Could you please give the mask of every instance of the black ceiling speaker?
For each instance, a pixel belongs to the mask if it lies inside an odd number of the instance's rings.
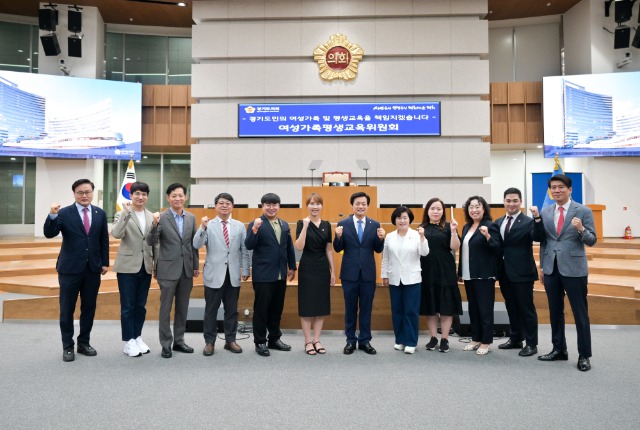
[[[626,0],[621,1],[614,1],[615,11],[615,22],[620,23],[628,21],[631,19],[633,2]]]
[[[47,31],[55,31],[58,21],[58,11],[53,9],[39,9],[38,17],[39,19],[39,29]]]
[[[80,58],[82,57],[82,40],[79,36],[75,35],[68,36],[68,53],[69,57],[73,57]]]
[[[620,26],[615,29],[614,40],[614,49],[619,49],[628,48],[630,44],[630,27],[624,26]]]
[[[68,12],[68,30],[73,33],[77,33],[81,32],[82,28],[82,12],[78,11],[70,10]]]
[[[51,35],[40,36],[41,42],[46,56],[55,56],[59,55],[61,51],[56,34],[49,34]]]

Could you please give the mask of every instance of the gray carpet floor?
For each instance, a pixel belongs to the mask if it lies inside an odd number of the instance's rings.
[[[593,369],[583,374],[576,369],[575,327],[567,326],[570,362],[541,363],[534,357],[520,358],[515,351],[499,351],[496,346],[504,340],[496,340],[491,353],[483,357],[461,350],[465,344],[453,337],[449,354],[424,350],[428,336],[422,333],[416,354],[406,355],[393,349],[394,338],[391,333],[374,333],[373,343],[379,354],[371,357],[358,350],[352,356],[343,356],[344,336],[338,332],[327,332],[322,340],[328,351],[325,356],[306,356],[303,351],[301,331],[286,332],[282,340],[293,345],[293,352],[273,351],[270,358],[259,357],[254,351],[251,338],[238,341],[245,351],[238,355],[224,351],[220,340],[214,357],[202,356],[202,334],[188,332],[185,341],[196,349],[196,354],[174,353],[173,359],[160,358],[156,322],[146,323],[143,336],[153,351],[137,359],[123,355],[119,322],[98,322],[94,325],[92,344],[98,351],[98,357],[76,356],[76,362],[62,363],[57,322],[0,322],[0,338],[5,349],[0,356],[0,429],[123,428],[262,428],[310,429],[415,428],[488,428],[637,429],[640,425],[640,373],[636,367],[640,342],[640,327],[592,326],[594,350]],[[541,354],[551,350],[549,326],[540,326]]]

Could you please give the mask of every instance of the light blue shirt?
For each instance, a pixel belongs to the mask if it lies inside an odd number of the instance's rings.
[[[183,235],[183,229],[185,213],[183,209],[182,214],[182,215],[177,214],[173,209],[169,208],[171,212],[178,227],[179,234],[181,238]]]

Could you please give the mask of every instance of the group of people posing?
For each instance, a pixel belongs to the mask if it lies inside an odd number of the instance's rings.
[[[464,205],[465,224],[459,234],[456,220],[447,221],[445,203],[436,197],[427,202],[418,229],[410,228],[415,216],[409,207],[400,206],[393,211],[390,221],[397,229],[387,235],[379,222],[366,216],[371,199],[365,192],[356,192],[350,198],[353,214],[339,221],[333,233],[331,223],[322,219],[323,198],[314,192],[305,200],[309,216],[297,222],[294,240],[287,222],[279,218],[280,197],[270,192],[261,197],[262,215],[247,226],[231,217],[235,200],[228,192],[215,196],[216,218],[203,217],[198,225],[194,215],[184,209],[188,191],[183,184],[172,184],[165,190],[169,209],[161,214],[145,209],[150,187],[141,181],[130,185],[131,200],[115,215],[112,236],[121,239],[114,265],[120,293],[122,338],[126,355],[134,357],[151,352],[140,336],[146,315],[146,303],[152,275],[160,285],[159,337],[162,357],[169,359],[174,351],[192,354],[195,350],[184,342],[188,305],[194,278],[199,276],[199,249],[207,247],[203,271],[205,306],[203,355],[215,354],[218,308],[224,306],[224,349],[236,354],[243,351],[236,341],[238,321],[237,307],[241,282],[251,278],[254,290],[253,335],[256,353],[268,357],[271,350],[290,351],[292,347],[281,340],[280,322],[284,306],[287,281],[293,281],[298,270],[298,307],[304,338],[304,352],[309,355],[326,354],[320,338],[325,317],[331,314],[330,292],[336,281],[334,252],[343,254],[339,277],[344,295],[346,344],[342,353],[349,355],[357,349],[371,355],[377,353],[371,342],[371,318],[377,275],[374,253],[382,253],[381,279],[389,291],[396,350],[412,355],[418,345],[419,315],[426,315],[430,337],[425,349],[449,352],[448,338],[454,316],[463,314],[458,280],[464,281],[472,339],[462,350],[488,355],[493,339],[495,283],[498,279],[510,321],[510,337],[499,349],[519,349],[519,356],[532,356],[538,353],[538,320],[533,298],[533,284],[539,277],[533,254],[533,241],[540,242],[540,276],[548,296],[553,350],[537,358],[544,361],[568,360],[564,326],[564,295],[568,296],[576,323],[580,371],[590,370],[591,347],[587,299],[587,262],[584,245],[592,246],[596,241],[592,210],[571,200],[571,178],[557,174],[547,182],[555,203],[540,211],[533,205],[530,217],[521,212],[522,196],[519,190],[511,187],[504,192],[505,215],[493,222],[488,203],[480,196],[469,197]],[[77,353],[92,356],[98,352],[89,344],[101,274],[106,274],[109,264],[109,240],[105,211],[92,205],[94,184],[83,178],[72,185],[76,204],[63,208],[54,203],[44,225],[45,236],[50,238],[62,233],[63,240],[57,265],[60,287],[60,322],[64,361],[74,361],[73,316],[78,295],[82,298]],[[175,304],[173,331],[170,324],[171,308]],[[302,252],[297,266],[295,250]]]

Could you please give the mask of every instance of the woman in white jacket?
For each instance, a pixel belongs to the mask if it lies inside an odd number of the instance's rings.
[[[418,339],[418,332],[421,286],[421,273],[420,256],[426,256],[429,252],[428,242],[425,238],[423,228],[419,227],[417,231],[409,228],[414,219],[412,211],[404,206],[398,206],[391,215],[391,221],[398,229],[386,236],[383,254],[381,275],[384,286],[389,288],[393,323],[395,338],[395,349],[410,354],[414,353]]]

